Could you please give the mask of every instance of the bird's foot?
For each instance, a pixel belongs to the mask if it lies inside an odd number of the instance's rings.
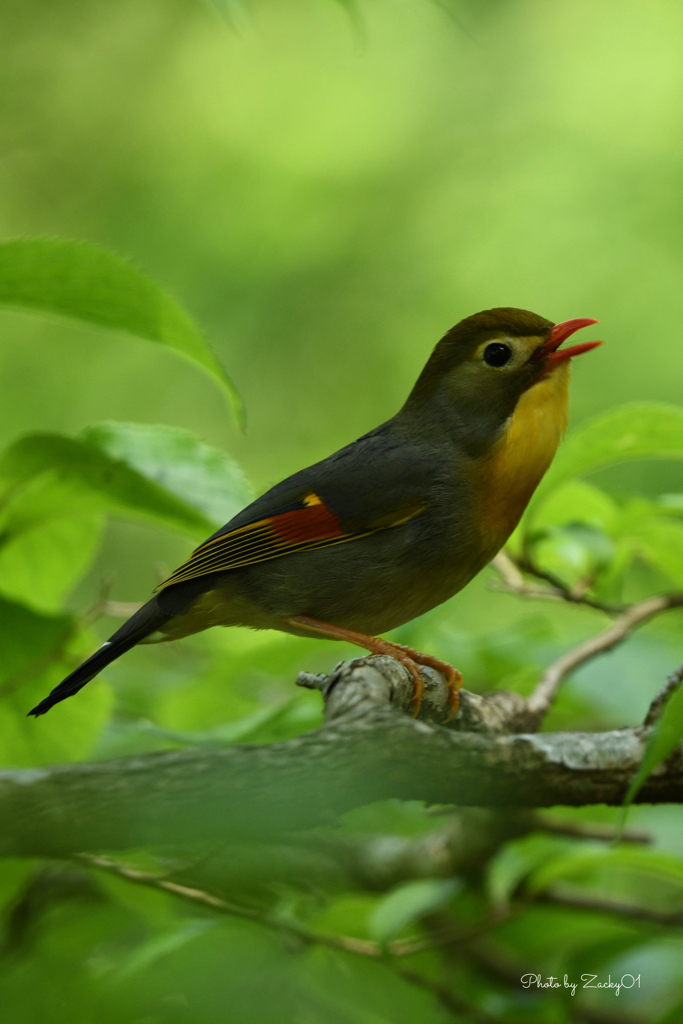
[[[404,652],[413,663],[433,668],[445,676],[449,692],[449,702],[451,706],[451,712],[445,723],[452,721],[456,717],[459,704],[459,691],[464,683],[462,673],[450,664],[430,655],[422,653],[404,645],[392,644],[392,646]],[[419,711],[419,703],[415,713],[415,717]],[[398,655],[394,655],[399,661],[401,659]]]
[[[463,679],[462,674],[450,664],[406,646],[332,625],[304,616],[294,616],[284,619],[285,624],[320,635],[347,641],[363,648],[374,654],[386,655],[394,658],[404,665],[412,677],[414,689],[412,701],[413,707],[413,718],[418,716],[424,691],[424,681],[420,669],[420,665],[433,668],[443,674],[446,678],[449,691],[449,702],[451,706],[451,713],[446,721],[450,722],[457,714],[459,699],[458,692],[462,685]]]

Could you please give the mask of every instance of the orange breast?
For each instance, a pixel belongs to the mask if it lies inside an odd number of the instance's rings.
[[[480,519],[483,542],[494,554],[504,544],[518,523],[535,489],[551,463],[567,425],[568,405],[569,361],[562,364],[547,378],[525,392],[520,399],[502,434],[493,446],[488,456],[477,468],[476,490],[480,496]]]

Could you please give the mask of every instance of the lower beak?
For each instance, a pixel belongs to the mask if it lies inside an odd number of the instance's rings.
[[[551,330],[544,344],[535,352],[530,361],[534,362],[544,360],[544,366],[545,370],[551,370],[561,363],[601,345],[603,341],[596,341],[579,344],[559,351],[559,346],[575,332],[584,327],[599,323],[598,319],[578,318],[555,325]]]

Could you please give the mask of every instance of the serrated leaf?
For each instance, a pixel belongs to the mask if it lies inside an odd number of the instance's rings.
[[[112,458],[123,462],[172,494],[198,509],[216,526],[223,525],[252,500],[253,496],[251,488],[239,466],[225,453],[204,443],[188,431],[170,426],[112,422],[106,422],[88,427],[81,432],[80,438]]]
[[[240,425],[244,423],[244,411],[240,397],[200,330],[183,308],[165,289],[123,257],[103,247],[79,241],[48,237],[44,238],[18,238],[0,244],[0,304],[72,317],[94,325],[122,331],[163,345],[187,359],[206,372],[217,382],[228,399]]]
[[[528,519],[532,519],[544,499],[564,481],[607,466],[642,459],[683,459],[683,409],[671,405],[643,402],[620,406],[587,422],[571,434],[560,448],[548,472],[538,488],[529,508]]]
[[[461,887],[462,883],[456,879],[439,880],[435,879],[424,879],[403,884],[384,897],[374,909],[368,922],[370,934],[379,942],[388,942],[407,927],[418,921],[427,914],[444,906]]]

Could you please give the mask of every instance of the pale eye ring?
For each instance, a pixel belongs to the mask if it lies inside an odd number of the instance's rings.
[[[499,368],[507,364],[512,357],[513,353],[512,348],[507,344],[498,342],[494,342],[486,346],[483,355],[484,361],[490,366]]]

